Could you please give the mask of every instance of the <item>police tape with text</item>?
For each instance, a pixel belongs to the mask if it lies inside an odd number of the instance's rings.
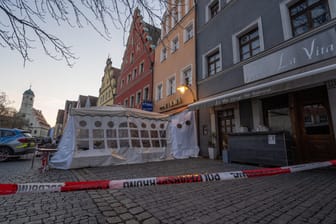
[[[0,195],[6,195],[19,193],[38,192],[61,192],[85,190],[100,189],[111,189],[134,188],[161,185],[176,184],[219,181],[228,180],[249,178],[282,174],[291,173],[325,167],[332,166],[336,166],[336,160],[332,160],[328,161],[290,166],[275,168],[268,168],[251,170],[233,171],[204,174],[195,174],[172,176],[155,177],[118,180],[107,180],[89,181],[75,182],[53,183],[36,183],[14,184],[0,184]]]

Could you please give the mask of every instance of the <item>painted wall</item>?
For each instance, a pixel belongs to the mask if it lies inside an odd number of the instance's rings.
[[[176,25],[172,26],[171,21],[172,8],[169,7],[163,18],[164,24],[162,24],[163,39],[158,44],[155,50],[155,62],[153,87],[154,111],[162,113],[166,113],[170,114],[175,112],[189,104],[197,97],[196,88],[196,81],[195,52],[195,8],[192,1],[189,1],[188,9],[184,4],[178,6],[180,15],[179,20]],[[192,89],[187,91],[183,94],[176,90],[176,88],[186,83],[182,75],[184,70],[190,67],[191,68],[192,78],[191,86],[188,87]],[[169,95],[167,93],[167,81],[174,76],[175,78],[175,93]],[[185,28],[191,25],[193,28],[193,35],[191,39],[186,40]],[[162,95],[162,99],[158,100],[156,99],[157,91],[157,87],[161,82],[163,86]],[[172,52],[171,41],[178,36],[178,49],[174,52]],[[167,56],[165,60],[162,60],[162,49],[166,47]]]

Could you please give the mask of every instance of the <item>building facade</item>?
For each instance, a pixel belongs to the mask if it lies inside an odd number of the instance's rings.
[[[241,0],[213,0],[209,1],[197,1],[197,84],[199,100],[188,108],[199,111],[199,131],[201,155],[207,155],[207,143],[210,135],[214,134],[218,151],[228,149],[233,161],[278,165],[276,157],[281,154],[282,158],[279,164],[319,161],[335,158],[336,154],[335,138],[336,122],[336,18],[336,0],[261,0],[257,1]]]
[[[133,19],[129,34],[126,48],[124,53],[120,76],[119,75],[117,86],[117,94],[115,100],[115,104],[123,105],[127,107],[142,109],[152,111],[152,91],[153,75],[154,53],[155,45],[160,35],[160,29],[144,22],[139,10],[137,8],[133,15]]]
[[[99,90],[99,94],[97,107],[98,106],[112,106],[114,103],[114,99],[116,95],[117,81],[118,78],[120,74],[120,69],[116,68],[112,66],[112,62],[110,58],[108,58],[106,62],[106,65],[104,69],[104,74],[101,81],[101,86]]]
[[[176,1],[174,0],[167,4],[168,7],[162,18],[161,37],[155,50],[155,60],[153,85],[154,99],[154,111],[161,113],[174,114],[186,109],[187,105],[194,102],[197,96],[196,88],[195,61],[195,9],[194,0],[183,0]],[[183,93],[176,91],[178,87],[186,92]]]
[[[28,120],[28,125],[27,129],[31,131],[32,136],[37,137],[47,137],[50,126],[45,119],[43,115],[41,110],[38,110],[33,107],[34,105],[35,94],[34,93],[31,89],[26,90],[23,94],[21,105],[19,112],[23,117],[24,119]]]

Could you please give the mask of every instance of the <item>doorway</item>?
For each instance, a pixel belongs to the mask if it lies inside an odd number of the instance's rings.
[[[233,132],[235,128],[234,109],[232,108],[229,109],[221,110],[217,112],[218,126],[219,136],[218,141],[219,139],[219,149],[221,153],[223,149],[227,149],[228,143],[228,134]]]
[[[296,104],[295,109],[295,117],[297,121],[296,129],[298,149],[298,154],[302,162],[322,161],[326,160],[335,159],[336,155],[336,148],[330,112],[327,89],[324,86],[298,92],[294,94]]]

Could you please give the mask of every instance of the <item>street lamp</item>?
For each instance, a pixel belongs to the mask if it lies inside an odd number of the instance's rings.
[[[196,100],[195,95],[191,87],[189,86],[191,85],[182,85],[178,87],[177,86],[177,90],[182,94],[186,93],[185,92],[185,91],[190,90],[191,94],[192,94],[193,102],[197,101]]]

